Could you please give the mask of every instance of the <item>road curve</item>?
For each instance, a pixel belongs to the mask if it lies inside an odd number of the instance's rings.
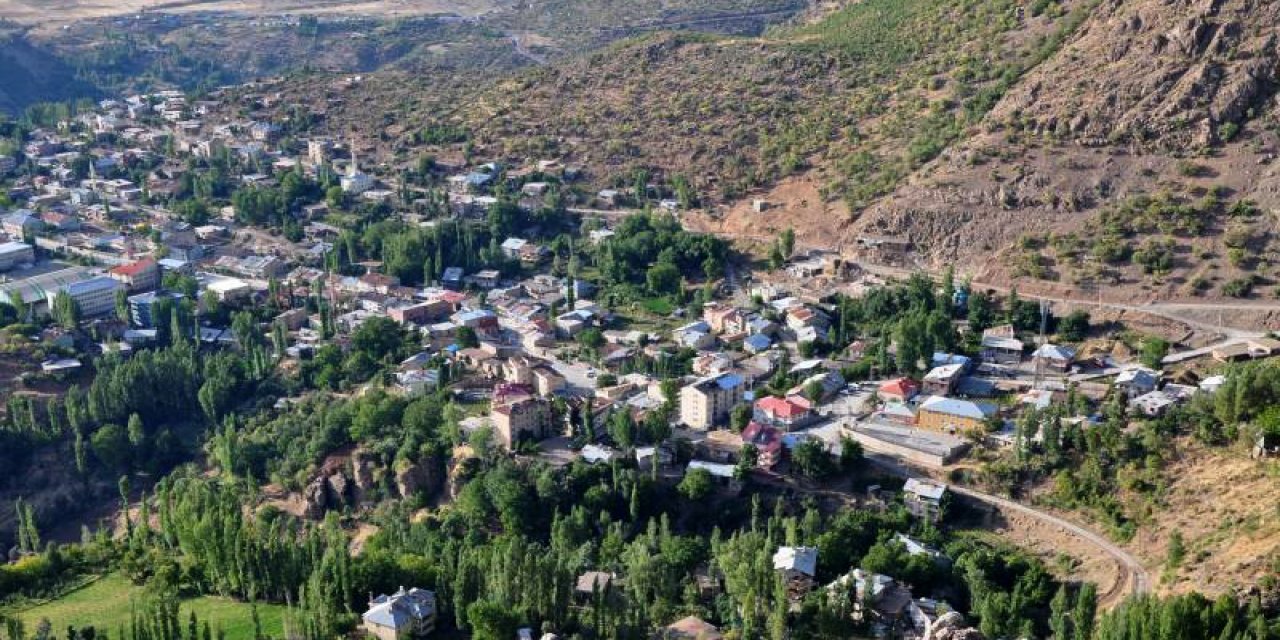
[[[1147,571],[1134,556],[1093,531],[1057,516],[1037,510],[1018,502],[951,484],[949,489],[958,494],[1003,510],[1015,511],[1066,531],[1082,539],[1100,549],[1112,557],[1122,569],[1121,576],[1113,586],[1105,592],[1099,594],[1099,602],[1117,602],[1126,596],[1146,593],[1150,591],[1150,580]]]
[[[1099,603],[1117,603],[1129,595],[1148,593],[1151,585],[1149,573],[1134,556],[1096,532],[1068,520],[1012,500],[963,487],[949,484],[947,488],[957,494],[1002,510],[1014,511],[1065,531],[1096,547],[1114,559],[1121,571],[1116,583],[1099,595]],[[897,461],[878,454],[867,454],[866,459],[881,468],[895,475],[910,478],[919,476]]]

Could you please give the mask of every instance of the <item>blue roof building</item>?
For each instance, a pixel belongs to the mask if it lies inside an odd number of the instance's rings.
[[[743,345],[745,350],[750,353],[759,353],[768,350],[772,345],[772,340],[763,334],[754,334],[745,339]]]

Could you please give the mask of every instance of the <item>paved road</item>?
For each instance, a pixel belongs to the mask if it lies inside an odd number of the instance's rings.
[[[1121,570],[1120,579],[1106,591],[1099,594],[1099,602],[1115,603],[1130,595],[1150,592],[1150,577],[1143,565],[1132,555],[1094,531],[1062,518],[1033,508],[1015,501],[955,485],[949,485],[949,489],[956,493],[1002,510],[1013,511],[1031,517],[1076,536],[1099,549],[1114,559]],[[920,476],[896,460],[879,454],[868,454],[867,459],[877,466],[898,476],[910,478]]]

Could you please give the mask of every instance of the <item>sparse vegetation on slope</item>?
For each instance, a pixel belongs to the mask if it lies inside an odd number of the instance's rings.
[[[1064,17],[1020,18],[1016,3],[1000,0],[969,0],[962,2],[874,0],[851,5],[812,24],[775,29],[759,39],[663,34],[624,43],[578,60],[528,73],[488,89],[454,92],[420,92],[397,76],[365,88],[385,105],[411,100],[421,105],[386,128],[407,139],[424,127],[456,126],[472,132],[469,149],[473,154],[518,159],[556,155],[585,162],[601,184],[629,184],[636,169],[661,177],[690,176],[698,192],[729,200],[809,168],[819,168],[825,176],[824,196],[847,199],[855,208],[888,191],[914,169],[929,161],[982,117],[1021,74],[1045,55],[1079,21]],[[353,111],[330,125],[335,131],[356,120]],[[458,150],[437,147],[425,151],[440,153]]]

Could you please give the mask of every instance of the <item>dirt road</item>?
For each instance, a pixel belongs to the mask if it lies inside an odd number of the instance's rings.
[[[1143,565],[1131,554],[1092,530],[1060,517],[1008,499],[955,485],[949,485],[950,490],[969,499],[991,506],[1004,512],[1013,512],[1030,517],[1081,540],[1114,560],[1119,571],[1115,583],[1111,585],[1100,585],[1099,604],[1104,607],[1114,606],[1130,595],[1146,593],[1151,589],[1150,577]],[[878,467],[895,475],[908,478],[921,476],[893,458],[875,454],[868,454],[866,459]]]

